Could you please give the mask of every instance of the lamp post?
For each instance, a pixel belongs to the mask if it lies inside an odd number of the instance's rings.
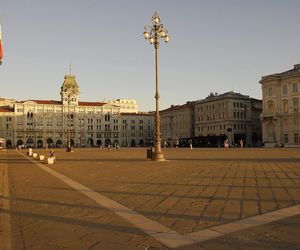
[[[158,80],[158,49],[160,44],[159,39],[163,39],[166,44],[169,40],[168,32],[165,28],[163,24],[161,24],[159,15],[156,11],[152,17],[152,25],[150,26],[146,25],[144,28],[145,30],[143,34],[145,39],[149,40],[150,44],[153,44],[155,49],[155,60],[156,82],[156,92],[155,96],[156,102],[156,106],[155,129],[155,145],[154,154],[152,158],[152,160],[157,161],[163,161],[165,160],[161,150],[161,141],[160,124],[159,103]]]
[[[70,152],[74,152],[71,146],[71,129],[70,122],[71,124],[70,109],[70,105],[71,99],[76,92],[74,89],[69,89],[68,92],[67,96],[68,106],[68,120],[67,118],[68,122],[68,143],[67,150],[65,151]]]
[[[45,133],[45,138],[44,136],[45,140],[45,147],[46,151],[48,148],[47,137],[47,133],[48,119],[48,115],[46,112],[44,115],[45,124],[45,128],[44,126],[45,130],[44,129]]]

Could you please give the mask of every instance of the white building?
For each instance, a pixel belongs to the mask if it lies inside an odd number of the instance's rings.
[[[300,64],[296,64],[292,69],[279,73],[263,76],[260,82],[262,89],[263,103],[262,122],[263,140],[266,147],[280,146],[291,147],[300,146],[300,140],[299,138],[300,134]]]
[[[115,100],[111,100],[108,102],[116,106],[120,107],[120,112],[123,113],[138,113],[138,106],[136,100],[130,99],[132,100],[126,99],[113,99]]]
[[[49,100],[32,100],[20,101],[1,99],[0,116],[0,137],[6,140],[7,147],[13,147],[19,145],[23,145],[27,147],[65,147],[68,143],[68,132],[70,128],[70,141],[72,146],[79,147],[84,147],[103,146],[116,143],[121,144],[122,125],[121,122],[120,107],[112,103],[96,102],[83,102],[79,101],[79,88],[74,75],[66,75],[60,91],[61,101]],[[138,133],[131,133],[130,142],[135,141],[135,145],[140,144],[142,138],[146,140],[153,137],[153,130],[153,126],[150,127],[152,130],[148,130],[148,126],[145,126],[145,132],[141,131]],[[128,133],[123,131],[123,135]],[[139,136],[143,134],[148,136]]]

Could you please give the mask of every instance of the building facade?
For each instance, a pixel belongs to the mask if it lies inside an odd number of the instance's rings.
[[[121,146],[125,147],[126,146],[134,147],[139,146],[139,147],[148,146],[153,144],[154,136],[154,114],[150,113],[121,113]]]
[[[299,139],[300,131],[300,114],[299,110],[300,96],[300,64],[296,64],[293,69],[280,73],[270,74],[272,75],[263,76],[260,82],[262,88],[263,104],[262,121],[263,141],[265,145],[270,147],[277,146],[298,146],[300,141]]]
[[[0,116],[0,138],[5,139],[7,147],[14,147],[20,145],[27,147],[67,147],[70,133],[70,145],[77,147],[85,147],[104,146],[118,144],[120,145],[122,140],[121,135],[125,133],[122,129],[122,119],[120,111],[120,107],[111,103],[97,102],[83,102],[79,101],[79,88],[74,75],[66,75],[60,91],[61,101],[47,100],[34,100],[20,101],[1,99]],[[153,125],[149,130],[145,128],[145,133],[153,135]],[[131,140],[140,141],[141,137],[136,133],[136,138],[130,137]]]
[[[109,103],[114,105],[120,107],[120,112],[123,113],[138,113],[138,106],[136,100],[130,99],[132,100],[126,99],[115,99],[113,100],[109,100]]]
[[[261,124],[260,120],[261,108],[261,101],[251,98],[248,96],[237,93],[231,91],[220,95],[211,93],[207,98],[195,102],[195,136],[197,141],[196,144],[203,146],[223,146],[224,140],[228,138],[230,145],[239,145],[240,140],[242,139],[245,145],[252,146],[260,146],[261,142]]]
[[[170,108],[160,111],[161,133],[162,145],[166,143],[171,146],[179,143],[180,146],[187,146],[190,139],[194,137],[194,102],[187,102],[186,104],[180,105],[172,105]]]

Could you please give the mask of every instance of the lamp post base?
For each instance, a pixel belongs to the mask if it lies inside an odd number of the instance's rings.
[[[152,160],[155,161],[165,161],[165,160],[164,156],[162,152],[154,152],[153,155]]]
[[[67,147],[66,152],[74,152],[74,151],[72,147]]]

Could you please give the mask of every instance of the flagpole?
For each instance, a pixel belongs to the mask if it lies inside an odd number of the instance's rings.
[[[1,17],[0,20],[0,66],[2,64],[3,52],[2,39],[1,24]]]

